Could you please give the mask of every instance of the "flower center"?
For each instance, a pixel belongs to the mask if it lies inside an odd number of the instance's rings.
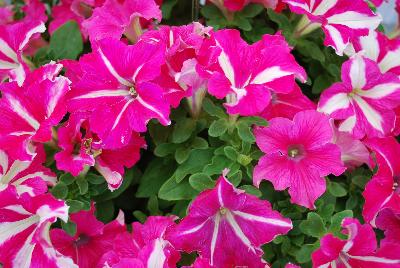
[[[79,236],[75,242],[75,245],[78,247],[86,244],[90,241],[90,237],[84,234],[83,234],[79,235]]]
[[[219,211],[221,215],[225,215],[227,212],[227,208],[223,207],[222,206],[219,210]]]
[[[96,157],[102,153],[102,149],[96,150],[92,148],[92,144],[93,140],[92,138],[87,138],[89,139],[86,139],[82,142],[85,149],[86,154],[91,155],[93,155],[93,157]]]
[[[129,88],[129,93],[132,97],[136,98],[138,95],[137,91],[136,91],[134,86],[133,86]]]
[[[352,98],[356,95],[360,95],[359,94],[362,90],[358,88],[356,88],[352,90],[353,91],[347,94],[348,96],[348,97]]]
[[[291,149],[289,149],[288,152],[289,157],[295,158],[295,157],[299,155],[299,150],[295,148]]]
[[[301,158],[304,154],[304,149],[302,145],[291,145],[293,146],[289,146],[287,150],[287,156],[291,159],[297,159]]]

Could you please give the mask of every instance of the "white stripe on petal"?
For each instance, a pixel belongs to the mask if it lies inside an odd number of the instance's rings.
[[[210,248],[210,262],[211,266],[214,265],[214,253],[216,245],[218,235],[219,231],[219,226],[221,218],[220,213],[217,213],[214,218],[214,226],[213,231]]]
[[[366,72],[365,68],[366,68],[365,62],[362,56],[358,55],[356,55],[352,58],[351,62],[350,71],[350,76],[351,82],[353,89],[361,89],[365,86],[366,82]]]
[[[2,171],[1,172],[3,173],[0,173],[0,181],[2,181],[2,175],[3,175],[7,172],[8,166],[8,155],[2,150],[0,150],[0,166],[2,167]]]
[[[328,22],[328,24],[337,24],[346,26],[353,29],[372,29],[370,30],[376,29],[379,25],[382,19],[378,16],[370,16],[360,13],[353,11],[346,11],[346,12],[338,14],[333,15],[327,18]]]
[[[323,113],[330,114],[340,109],[344,109],[349,107],[350,102],[347,94],[345,93],[339,93],[335,95],[334,95],[327,100],[323,106],[318,107],[318,111]]]
[[[196,226],[191,229],[187,230],[183,232],[182,231],[182,235],[185,235],[193,233],[198,231],[199,230],[207,223],[208,219],[207,220],[200,224]]]
[[[29,236],[24,242],[24,243],[17,253],[12,262],[13,263],[13,267],[24,268],[30,268],[31,266],[32,254],[36,244],[32,243],[32,238],[35,233],[36,232],[32,232]]]
[[[347,255],[351,258],[358,260],[369,262],[383,263],[388,264],[398,264],[400,263],[400,259],[389,259],[381,257],[369,256],[357,256]]]
[[[0,245],[1,245],[8,240],[22,232],[31,226],[39,222],[39,217],[35,215],[32,216],[25,219],[13,222],[6,222],[0,223]]]
[[[53,176],[51,176],[47,175],[42,172],[34,172],[34,173],[26,175],[13,182],[13,185],[17,185],[21,184],[25,181],[32,178],[39,177],[43,180],[51,184],[55,184],[57,181],[57,177]]]
[[[234,70],[230,60],[228,56],[223,49],[220,44],[216,41],[218,46],[220,47],[222,51],[218,58],[218,60],[219,64],[223,71],[225,75],[231,83],[231,85],[235,86],[235,79]]]
[[[40,123],[23,107],[19,101],[10,96],[7,97],[9,98],[7,98],[14,112],[17,114],[36,130],[38,130],[40,126]]]
[[[361,47],[365,54],[364,55],[370,59],[376,61],[377,61],[378,57],[380,53],[380,48],[376,31],[370,31],[369,35],[367,36],[362,36],[360,37],[360,41]]]
[[[105,90],[93,91],[86,94],[75,97],[72,99],[88,99],[92,98],[109,97],[113,97],[128,96],[130,91],[122,89],[118,90],[114,90],[110,89],[111,90]]]
[[[322,0],[318,6],[312,13],[312,14],[317,16],[322,15],[324,14],[334,6],[335,6],[338,0]]]
[[[224,202],[222,196],[222,192],[220,191],[222,191],[221,187],[222,183],[220,183],[219,182],[217,191],[218,199],[219,203],[221,207],[224,207]]]
[[[353,98],[355,102],[356,102],[363,113],[369,124],[374,128],[382,132],[383,133],[384,131],[382,125],[383,118],[382,118],[380,114],[369,105],[366,101],[359,97],[360,96],[355,95]]]
[[[125,104],[116,118],[116,120],[115,120],[111,130],[114,130],[119,123],[120,120],[122,116],[125,112],[129,106],[134,100],[133,98],[131,99],[125,103]]]
[[[400,48],[397,48],[399,49],[393,51],[389,51],[385,56],[379,63],[379,66],[382,72],[384,73],[395,67],[396,67],[400,66]]]
[[[26,169],[30,166],[31,162],[29,161],[21,161],[17,160],[13,162],[13,163],[6,174],[4,174],[4,175],[1,181],[2,181],[2,183],[8,184],[13,178],[17,176],[17,174],[18,174]]]
[[[0,70],[4,70],[13,69],[17,68],[19,65],[19,64],[6,61],[2,60],[0,60]]]
[[[149,110],[153,111],[155,113],[160,117],[162,121],[167,122],[165,123],[169,124],[172,122],[167,118],[157,109],[153,106],[144,101],[139,95],[138,97],[137,95],[136,100],[146,108]]]
[[[153,249],[148,259],[147,264],[147,268],[157,268],[164,267],[164,262],[165,264],[166,257],[164,253],[164,247],[166,243],[165,241],[160,238],[159,238],[154,241]]]
[[[355,127],[356,121],[357,120],[355,115],[349,117],[341,123],[339,127],[339,131],[346,132],[352,132],[353,128]]]
[[[26,45],[34,34],[38,33],[42,33],[46,31],[46,28],[44,23],[42,21],[39,25],[27,32],[27,33],[24,39],[19,46],[19,50],[23,51],[22,50]]]
[[[250,241],[246,235],[245,235],[232,214],[229,210],[227,210],[226,215],[226,219],[232,228],[237,237],[241,240],[242,243],[248,247],[251,251],[255,253],[256,252],[254,247],[252,246]]]
[[[301,3],[294,1],[284,1],[288,4],[292,6],[301,8],[310,12],[311,12],[311,8],[305,3]],[[312,5],[311,6],[312,8]]]
[[[247,220],[260,222],[277,226],[286,227],[292,228],[292,224],[281,220],[279,220],[272,218],[268,218],[255,215],[247,213],[240,211],[232,211],[232,213]]]
[[[2,53],[7,56],[7,57],[11,59],[16,63],[18,63],[18,57],[16,53],[4,40],[0,38],[0,53]]]
[[[101,57],[107,69],[118,81],[120,83],[126,86],[131,87],[133,86],[133,84],[119,75],[112,65],[110,61],[108,59],[104,54],[100,48],[98,50]]]
[[[363,97],[365,97],[375,99],[379,99],[387,96],[393,93],[398,90],[400,90],[400,83],[388,83],[384,84],[379,84],[368,90],[360,90],[357,94]]]
[[[293,74],[293,72],[290,72],[282,70],[279,66],[274,66],[265,69],[259,73],[257,75],[252,81],[251,83],[254,84],[262,84],[273,81],[274,80],[278,78],[279,78]]]
[[[348,40],[343,40],[343,38],[340,32],[334,27],[330,25],[325,25],[324,27],[328,32],[334,44],[334,48],[339,56],[343,56],[343,52],[346,48],[348,44]]]

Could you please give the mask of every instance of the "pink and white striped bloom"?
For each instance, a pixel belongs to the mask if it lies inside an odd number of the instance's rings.
[[[396,268],[400,267],[400,258],[398,253],[400,249],[400,244],[390,243],[392,244],[387,243],[378,248],[377,247],[376,235],[371,226],[367,224],[361,225],[357,219],[347,218],[342,222],[343,234],[348,236],[346,240],[342,240],[330,234],[328,234],[321,238],[320,244],[320,248],[312,253],[313,267],[340,268],[351,267],[364,268],[368,268],[372,267],[377,268]]]
[[[365,202],[363,210],[363,216],[366,222],[369,222],[374,225],[376,217],[381,210],[386,208],[390,208],[396,213],[400,213],[400,163],[398,160],[398,154],[400,150],[400,145],[394,137],[388,137],[384,138],[377,138],[366,140],[365,143],[375,154],[378,171],[368,183],[365,188],[363,195],[365,199]]]
[[[92,45],[96,45],[96,42],[102,39],[109,38],[113,38],[119,40],[123,34],[132,42],[136,42],[138,38],[142,33],[142,30],[140,22],[140,18],[143,18],[147,20],[154,19],[161,21],[162,14],[160,9],[154,0],[125,0],[121,1],[115,0],[106,0],[102,6],[94,9],[92,16],[82,24],[89,34]]]
[[[58,218],[66,222],[68,219],[68,207],[63,201],[54,199],[50,194],[45,194],[33,197],[26,195],[18,199],[12,196],[0,199],[0,262],[6,267],[24,268],[35,267],[49,267],[72,268],[77,267],[70,258],[64,256],[54,249],[49,238],[49,229],[51,224],[55,222]]]
[[[347,54],[351,56],[355,53],[362,51],[362,55],[378,63],[378,65],[382,73],[391,72],[396,74],[400,76],[400,39],[390,39],[384,34],[380,32],[376,31],[370,31],[368,36],[360,36],[354,43],[353,41],[353,46]]]
[[[329,123],[328,117],[313,110],[308,110],[297,113],[294,117],[293,121],[286,118],[272,118],[268,127],[261,127],[254,130],[256,141],[258,146],[265,155],[261,157],[257,165],[254,170],[253,179],[253,183],[258,187],[262,180],[266,180],[271,181],[276,190],[283,190],[287,189],[291,197],[291,202],[304,206],[311,209],[315,209],[314,202],[326,191],[326,182],[324,177],[332,173],[337,176],[343,173],[345,169],[341,160],[341,153],[339,147],[332,143],[333,139],[333,132]]]
[[[225,170],[214,189],[204,191],[191,203],[188,214],[177,226],[171,230],[167,237],[176,248],[188,252],[197,251],[202,258],[209,259],[210,265],[223,268],[228,267],[244,266],[253,267],[265,267],[266,263],[261,259],[262,253],[260,246],[273,240],[277,235],[285,234],[292,228],[292,224],[290,220],[283,217],[276,211],[272,210],[271,205],[268,201],[258,199],[254,196],[247,194],[243,191],[235,188],[225,177],[227,170]]]
[[[338,120],[342,120],[338,130],[352,133],[355,138],[384,136],[390,133],[395,125],[395,114],[393,109],[399,105],[400,101],[400,79],[395,75],[391,73],[382,74],[377,64],[371,60],[359,55],[355,55],[349,60],[344,63],[342,67],[342,82],[336,83],[322,93],[319,101],[318,110],[329,115],[333,118]]]
[[[32,159],[33,154],[31,151],[32,143],[36,142],[41,143],[51,140],[52,136],[52,127],[58,124],[66,113],[65,95],[69,89],[69,81],[64,77],[56,77],[62,68],[61,64],[50,63],[39,68],[28,75],[22,87],[18,86],[17,82],[12,82],[0,84],[0,90],[2,94],[0,101],[0,109],[2,113],[0,120],[0,146],[12,159],[27,160]]]
[[[248,45],[240,36],[239,30],[221,30],[212,34],[215,42],[208,50],[220,50],[216,64],[210,67],[208,71],[211,75],[208,85],[208,89],[209,93],[221,99],[226,97],[227,102],[225,106],[229,114],[239,114],[245,116],[252,115],[256,115],[264,110],[270,102],[271,97],[270,90],[280,93],[288,93],[293,89],[295,76],[304,82],[306,79],[306,74],[303,68],[298,64],[290,53],[291,49],[286,42],[283,36],[279,34],[275,35],[264,35],[262,40],[252,45]]]
[[[140,42],[132,46],[126,45],[120,41],[112,39],[99,41],[97,50],[82,57],[79,62],[82,73],[80,80],[72,84],[69,106],[70,112],[88,110],[92,111],[89,121],[92,131],[98,134],[105,148],[114,149],[127,145],[130,141],[133,132],[144,132],[149,119],[155,118],[159,120],[162,125],[170,125],[169,113],[170,107],[168,102],[164,97],[162,88],[151,81],[160,74],[160,67],[164,62],[164,51],[158,46],[144,42]]]
[[[47,185],[53,186],[57,182],[57,177],[47,168],[42,165],[45,161],[46,156],[43,147],[37,146],[35,155],[32,161],[22,161],[9,158],[6,152],[0,150],[0,197],[2,192],[8,190],[10,187],[19,196],[26,193],[32,196],[38,195],[47,192]]]
[[[324,45],[333,47],[338,55],[342,55],[347,46],[356,38],[360,36],[364,36],[368,35],[369,30],[375,30],[379,25],[381,21],[380,17],[372,12],[365,0],[320,0],[316,1],[310,0],[284,0],[284,2],[288,4],[292,12],[300,14],[304,14],[308,17],[309,21],[304,24],[299,24],[300,27],[297,30],[299,34],[303,34],[307,33],[309,29],[315,29],[311,24],[321,25],[323,30],[325,33],[325,38]]]
[[[43,33],[46,29],[44,22],[35,20],[25,20],[27,21],[22,21],[12,24],[4,25],[0,25],[0,82],[8,78],[11,81],[16,81],[20,87],[25,80],[26,74],[29,70],[29,69],[23,58],[23,52],[29,42],[35,34]]]

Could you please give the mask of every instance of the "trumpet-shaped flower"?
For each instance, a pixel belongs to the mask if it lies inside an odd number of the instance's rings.
[[[355,138],[384,136],[390,133],[395,125],[395,114],[393,109],[399,105],[400,97],[400,79],[395,75],[391,73],[382,74],[379,69],[377,64],[371,60],[359,55],[356,55],[342,65],[342,82],[336,83],[322,93],[320,98],[318,110],[329,115],[333,118],[338,120],[342,120],[338,130],[352,133]]]
[[[58,124],[62,119],[66,112],[65,95],[69,89],[69,81],[64,77],[56,77],[62,68],[61,64],[50,63],[41,67],[28,75],[22,87],[18,86],[17,82],[4,83],[0,85],[0,90],[2,94],[0,101],[0,109],[2,113],[0,120],[0,147],[8,153],[11,158],[22,160],[31,160],[33,155],[31,151],[32,143],[37,142],[42,143],[51,140],[52,136],[52,127]]]
[[[346,240],[342,240],[330,234],[325,235],[320,242],[320,248],[314,252],[312,254],[313,267],[325,267],[329,268],[340,267],[353,267],[366,268],[370,267],[383,268],[389,268],[400,267],[400,259],[398,252],[400,249],[400,244],[391,243],[383,244],[378,250],[377,245],[376,236],[371,226],[367,224],[361,225],[357,219],[347,218],[342,222],[343,234],[348,236]]]
[[[253,182],[258,187],[262,180],[270,180],[276,190],[283,190],[289,187],[289,192],[292,202],[312,209],[314,205],[315,200],[325,192],[326,188],[326,183],[324,177],[332,173],[337,176],[343,173],[345,169],[341,160],[341,153],[339,147],[332,143],[333,133],[328,118],[324,115],[312,110],[298,112],[294,117],[292,121],[286,118],[275,118],[271,120],[268,127],[261,127],[254,130],[258,147],[266,154],[260,160],[254,170]]]
[[[209,259],[210,265],[223,268],[226,267],[245,266],[254,267],[265,267],[266,263],[261,260],[262,251],[260,246],[271,241],[278,235],[287,233],[292,227],[291,221],[283,217],[276,211],[272,210],[270,202],[258,199],[254,196],[247,194],[243,191],[235,188],[225,177],[227,171],[224,171],[224,175],[219,179],[214,189],[204,191],[191,203],[188,214],[176,227],[171,229],[167,237],[176,248],[188,252],[197,251],[202,258]]]
[[[151,81],[160,74],[160,66],[164,63],[163,50],[158,46],[143,41],[131,46],[126,45],[120,41],[112,39],[100,41],[95,51],[82,57],[79,62],[81,71],[76,72],[82,78],[72,85],[69,106],[70,111],[83,111],[88,110],[92,111],[89,121],[92,131],[98,134],[105,148],[119,148],[129,144],[133,132],[144,132],[149,119],[156,118],[164,125],[170,125],[169,113],[170,109],[168,101],[165,99],[163,89]]]
[[[14,196],[2,197],[0,201],[0,262],[6,267],[13,267],[17,268],[26,267],[67,267],[76,268],[79,266],[74,265],[71,259],[60,254],[53,246],[49,238],[49,229],[51,224],[55,222],[58,218],[66,222],[68,219],[68,207],[63,201],[54,199],[50,194],[44,194],[33,197],[26,195],[20,198]]]

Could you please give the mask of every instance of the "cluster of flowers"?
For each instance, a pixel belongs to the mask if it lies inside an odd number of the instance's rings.
[[[40,36],[46,29],[47,18],[44,5],[37,0],[30,0],[23,9],[25,17],[14,22],[11,7],[2,7],[0,14],[0,71],[1,83],[0,122],[0,262],[7,267],[175,267],[181,252],[197,252],[199,256],[192,267],[265,267],[260,246],[291,230],[293,222],[272,209],[271,204],[234,187],[226,178],[226,169],[213,189],[202,192],[190,205],[188,215],[177,223],[177,218],[172,216],[149,217],[145,224],[133,223],[132,232],[127,231],[122,215],[106,225],[95,219],[94,208],[69,215],[66,203],[53,197],[47,190],[57,182],[56,175],[42,165],[45,160],[44,143],[56,142],[60,150],[55,156],[57,168],[75,175],[92,166],[105,178],[111,191],[120,187],[125,167],[132,167],[140,157],[140,150],[147,147],[141,133],[146,132],[148,120],[155,119],[165,126],[170,124],[170,110],[177,107],[183,98],[188,101],[195,116],[199,111],[205,93],[224,100],[227,114],[246,116],[259,115],[269,120],[269,126],[254,128],[258,147],[264,153],[254,171],[254,185],[258,186],[262,180],[270,180],[276,190],[288,189],[292,203],[313,209],[315,201],[326,191],[325,175],[333,174],[337,176],[349,169],[365,164],[378,170],[365,189],[364,225],[352,218],[345,219],[342,224],[346,241],[328,234],[321,239],[321,247],[311,255],[316,267],[400,267],[400,185],[400,162],[397,155],[400,145],[395,138],[400,132],[400,40],[392,40],[376,30],[381,20],[363,0],[285,0],[281,2],[270,0],[252,1],[270,8],[287,5],[293,13],[306,14],[297,32],[303,34],[321,26],[325,34],[325,44],[334,48],[338,55],[346,54],[350,58],[342,65],[342,81],[334,84],[323,92],[317,106],[303,94],[294,79],[305,82],[308,76],[291,54],[291,49],[281,34],[265,35],[261,40],[249,46],[236,30],[213,30],[198,23],[178,27],[160,26],[156,29],[153,20],[161,20],[160,7],[152,0],[99,1],[83,0],[66,0],[53,7],[49,30],[50,35],[68,20],[77,21],[84,40],[90,40],[93,52],[83,55],[78,61],[66,60],[50,63],[33,70],[25,57],[44,41]],[[77,225],[77,233],[73,238],[61,229],[49,227],[59,219],[67,221],[69,216]],[[251,1],[214,1],[215,5],[228,12],[238,10]],[[381,228],[386,234],[378,249],[373,228]],[[65,77],[59,74],[64,67],[66,71]],[[67,114],[69,119],[59,126]]]

